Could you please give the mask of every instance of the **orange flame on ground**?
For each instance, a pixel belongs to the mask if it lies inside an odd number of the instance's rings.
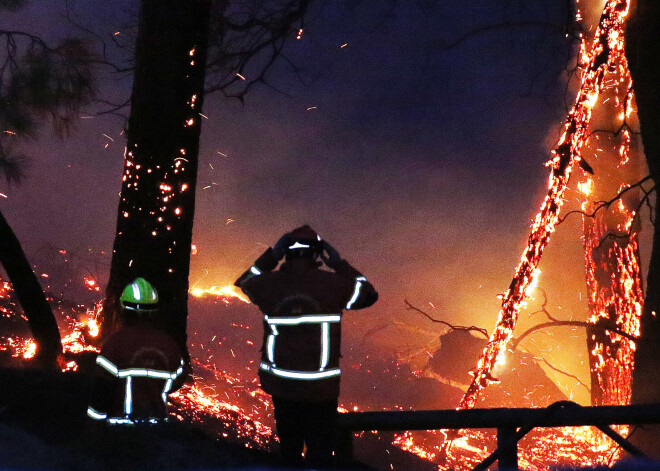
[[[185,386],[170,397],[175,406],[174,413],[178,419],[197,423],[206,430],[226,439],[242,443],[247,447],[269,450],[276,440],[273,430],[261,421],[272,413],[272,407],[266,395],[247,378],[242,379],[216,367],[193,360],[197,368],[212,374],[215,379],[210,381],[198,378],[194,386]],[[588,428],[567,428],[535,431],[523,440],[520,447],[520,462],[523,469],[544,470],[556,463],[586,465],[605,464],[615,447],[608,439]],[[460,439],[454,441],[454,449],[445,465],[439,465],[439,469],[464,469],[474,466],[494,450],[494,433],[469,429]],[[448,431],[410,432],[397,436],[393,444],[426,460],[437,462]],[[71,330],[63,342],[66,351],[75,352],[94,350],[87,342],[94,329],[98,306],[83,315],[83,319],[74,321],[69,318],[67,324]],[[227,401],[220,399],[216,389],[221,383],[236,385],[234,391],[239,391],[252,397],[259,407],[247,406],[245,410],[236,404],[241,401],[227,394]],[[77,369],[74,361],[61,366],[66,371]],[[17,343],[14,348],[22,348]],[[349,411],[342,407],[342,412]],[[357,410],[356,406],[349,409]]]
[[[236,287],[232,285],[226,285],[224,286],[212,286],[208,288],[194,288],[190,290],[190,294],[195,297],[200,298],[208,296],[216,296],[222,298],[224,302],[228,303],[230,299],[234,298],[250,305],[249,299]]]

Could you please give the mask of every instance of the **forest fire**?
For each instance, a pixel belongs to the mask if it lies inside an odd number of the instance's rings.
[[[481,389],[497,379],[492,376],[492,370],[512,337],[520,310],[524,305],[529,294],[544,249],[547,245],[557,223],[573,165],[577,163],[588,169],[581,157],[581,151],[588,138],[587,131],[594,107],[602,90],[604,79],[610,69],[617,71],[617,65],[624,61],[623,29],[630,2],[610,0],[605,7],[590,50],[587,54],[584,42],[581,50],[582,62],[585,66],[575,104],[569,114],[564,125],[564,131],[552,153],[553,157],[548,164],[551,168],[548,184],[548,193],[534,221],[527,244],[510,285],[504,296],[496,325],[489,342],[474,372],[474,379],[459,405],[459,409],[473,408]]]
[[[591,114],[603,91],[616,85],[628,88],[629,79],[623,54],[623,25],[629,1],[609,0],[590,51],[583,42],[581,52],[584,69],[578,97],[564,125],[564,131],[552,154],[547,196],[532,226],[532,232],[508,290],[504,293],[497,324],[458,408],[474,408],[481,389],[496,380],[494,368],[512,368],[503,359],[519,313],[538,280],[541,256],[558,222],[573,165],[577,163],[587,172],[590,167],[582,158],[583,148],[587,146]],[[630,383],[635,345],[630,338],[638,335],[642,299],[638,247],[633,228],[634,204],[620,200],[613,208],[621,217],[612,225],[621,233],[630,233],[627,241],[612,241],[600,255],[596,255],[606,234],[598,222],[585,218],[585,257],[591,321],[595,329],[589,333],[590,353],[593,360],[592,383],[600,386],[599,404],[627,404],[630,399]],[[270,449],[276,440],[272,427],[272,405],[256,381],[254,361],[246,361],[247,355],[237,354],[239,348],[255,350],[255,330],[247,320],[245,324],[236,322],[201,340],[193,334],[190,344],[195,372],[195,384],[185,386],[170,397],[178,420],[194,422],[210,432],[253,448]],[[581,466],[612,463],[619,456],[616,445],[596,430],[588,427],[535,429],[520,442],[520,464],[524,469],[540,470],[559,465]],[[468,469],[483,460],[497,447],[493,431],[464,430],[459,437],[449,430],[421,432],[408,432],[394,436],[393,444],[444,469]],[[100,310],[96,307],[73,315],[59,313],[64,353],[74,356],[83,352],[99,352],[94,340],[99,334],[97,318]],[[190,289],[191,300],[229,306],[249,304],[249,300],[232,285]],[[13,358],[30,359],[36,354],[37,344],[28,337],[1,338],[1,349],[11,352]],[[577,184],[584,197],[583,212],[593,211],[598,187],[592,178],[587,178]],[[631,133],[623,128],[621,145],[616,148],[621,168],[629,162]],[[618,94],[615,101],[622,110],[617,115],[623,122],[632,115],[631,94],[626,88],[623,99]],[[606,288],[597,273],[605,263],[615,276],[609,277]],[[162,200],[165,204],[172,197],[173,186],[161,185]],[[100,292],[101,288],[95,280],[87,278],[83,281],[89,290]],[[64,371],[77,370],[76,361],[68,361],[61,366]],[[369,408],[359,403],[346,405],[343,411]],[[0,298],[6,298],[11,287],[2,281]],[[615,85],[605,83],[607,74],[616,74]],[[408,370],[409,379],[420,379],[421,372]],[[1,315],[11,315],[10,310],[0,304]],[[356,362],[352,368],[359,371],[363,365]],[[182,211],[177,207],[172,210],[177,217]],[[132,178],[128,169],[123,181]]]
[[[272,427],[272,406],[268,397],[259,389],[253,365],[245,365],[245,350],[236,355],[240,348],[255,350],[253,339],[259,336],[260,331],[227,319],[228,324],[234,335],[231,339],[225,327],[224,337],[214,336],[201,342],[193,335],[191,346],[196,384],[185,386],[171,396],[175,415],[180,420],[196,423],[206,431],[250,448],[271,450],[276,442]],[[616,455],[616,446],[599,432],[586,427],[580,428],[546,429],[535,430],[520,442],[520,463],[526,469],[547,469],[555,465],[581,465],[608,464]],[[423,459],[437,464],[440,469],[471,469],[496,448],[494,432],[490,431],[472,430],[465,433],[453,442],[452,450],[444,463],[440,461],[443,444],[447,442],[448,430],[409,432],[394,436],[394,445]],[[66,352],[99,351],[91,343],[96,325],[97,308],[82,311],[76,319],[59,312],[63,334],[63,344]],[[207,295],[197,299],[211,308],[218,305],[229,311],[245,305],[241,299]],[[25,342],[9,341],[7,347],[23,355],[30,339]],[[343,407],[342,410],[368,410],[368,406],[357,404]],[[77,370],[75,363],[70,362],[62,366],[65,371]]]

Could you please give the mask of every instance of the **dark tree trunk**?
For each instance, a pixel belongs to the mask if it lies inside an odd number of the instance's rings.
[[[177,341],[187,357],[186,334],[189,265],[192,234],[202,105],[203,99],[210,0],[142,0],[135,57],[136,65],[127,134],[127,146],[110,275],[104,306],[103,328],[106,333],[116,325],[119,297],[124,287],[138,276],[146,278],[159,292],[163,326]]]
[[[633,2],[631,14],[626,30],[626,53],[629,63],[637,105],[644,149],[649,169],[657,186],[660,181],[660,3],[655,0],[638,0]],[[635,357],[635,369],[633,377],[632,403],[660,402],[660,317],[655,313],[660,313],[660,220],[656,214],[652,252],[648,270],[646,299],[641,321],[641,336]],[[638,443],[643,449],[655,457],[660,459],[660,426],[636,432]],[[656,208],[658,194],[656,190]]]
[[[43,367],[57,367],[57,356],[63,352],[59,330],[56,321],[40,284],[28,261],[16,236],[0,211],[0,262],[6,271],[15,293],[22,307],[37,346],[37,351],[35,359],[36,364]]]

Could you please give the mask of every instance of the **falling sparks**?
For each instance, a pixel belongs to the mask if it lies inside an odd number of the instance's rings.
[[[238,344],[224,343],[226,332],[219,334],[214,335],[202,344],[195,342],[193,334],[190,347],[197,349],[198,353],[193,359],[194,368],[197,373],[195,386],[185,386],[170,396],[174,416],[179,420],[195,423],[208,433],[240,443],[249,448],[271,450],[275,439],[273,431],[266,423],[272,422],[272,404],[251,377],[242,378],[238,371],[220,369],[213,363],[215,350],[209,350],[206,343],[222,348],[232,358],[241,358],[241,354],[234,350]],[[519,456],[521,469],[548,470],[554,465],[573,465],[586,466],[606,463],[616,446],[601,434],[588,427],[572,428],[533,430],[519,445]],[[441,447],[446,440],[448,430],[424,432],[407,432],[394,437],[393,445],[438,465],[438,469],[470,469],[496,448],[493,431],[468,430],[460,439],[454,441],[454,451],[445,464],[440,463]],[[63,327],[64,336],[62,340],[65,353],[98,352],[98,348],[89,345],[89,339],[98,336],[98,317],[101,307],[100,303],[74,319],[67,317]],[[233,302],[249,303],[234,286],[216,286],[205,289],[198,288],[191,290],[191,295],[198,298],[217,297],[226,304]],[[30,338],[25,341],[9,339],[6,346],[17,357],[23,357],[35,348]],[[255,342],[242,336],[253,331],[250,325],[234,322],[226,328],[237,332],[236,342],[253,347]],[[63,371],[75,371],[79,367],[73,359],[60,362]],[[362,405],[346,404],[339,409],[344,412],[363,410]],[[8,283],[0,283],[0,299],[10,290]]]

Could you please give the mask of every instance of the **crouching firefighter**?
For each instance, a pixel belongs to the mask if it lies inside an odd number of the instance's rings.
[[[169,335],[157,328],[154,322],[158,314],[159,301],[157,291],[144,278],[137,278],[125,288],[120,298],[121,312],[121,328],[110,335],[104,342],[100,352],[96,359],[96,367],[87,415],[92,419],[111,425],[134,425],[163,423],[167,418],[167,395],[180,387],[184,379],[184,364],[181,352],[175,341]]]
[[[263,390],[272,396],[276,426],[282,457],[287,465],[295,466],[305,464],[315,467],[329,467],[333,465],[334,436],[336,427],[338,398],[340,389],[340,364],[341,321],[343,310],[367,308],[376,302],[378,294],[365,277],[340,256],[338,252],[306,225],[286,234],[262,255],[256,261],[235,283],[264,314],[264,332],[259,376]],[[279,269],[273,272],[282,258],[286,259]],[[332,271],[319,269],[323,263]],[[306,445],[304,461],[302,454]]]

